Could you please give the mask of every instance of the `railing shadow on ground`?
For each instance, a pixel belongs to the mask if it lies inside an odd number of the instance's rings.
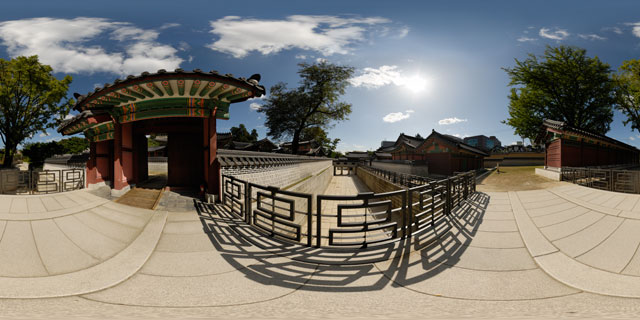
[[[229,264],[250,279],[262,284],[302,290],[329,292],[359,292],[380,290],[389,285],[408,285],[428,279],[452,267],[457,263],[477,232],[490,199],[488,195],[476,191],[448,215],[442,214],[435,219],[432,228],[426,228],[410,237],[375,248],[338,250],[333,248],[318,248],[289,243],[264,235],[230,212],[228,208],[222,205],[209,204],[194,200],[194,204],[203,227],[213,246]],[[425,271],[416,275],[409,275],[408,270],[417,267]],[[420,259],[411,259],[410,254],[415,251],[420,252]],[[374,265],[374,262],[389,261],[384,264]]]

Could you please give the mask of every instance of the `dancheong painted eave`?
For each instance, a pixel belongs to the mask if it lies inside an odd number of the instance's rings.
[[[117,79],[111,84],[107,84],[85,95],[75,94],[77,101],[73,108],[82,113],[60,124],[58,131],[66,135],[81,132],[95,125],[95,121],[88,121],[92,115],[107,114],[116,121],[122,123],[140,120],[164,117],[207,117],[212,115],[220,119],[229,119],[229,107],[231,103],[241,102],[253,97],[259,97],[265,94],[265,88],[259,84],[260,75],[255,74],[248,78],[235,78],[232,74],[221,75],[216,71],[204,72],[199,69],[195,69],[191,72],[180,69],[170,72],[162,69],[155,73],[144,72],[138,76],[129,75],[125,80]]]

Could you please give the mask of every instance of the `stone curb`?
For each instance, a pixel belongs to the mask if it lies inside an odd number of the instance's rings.
[[[15,221],[31,221],[38,220],[51,219],[79,213],[105,204],[111,201],[105,199],[101,199],[94,202],[84,204],[69,208],[52,211],[35,213],[0,213],[0,220]]]
[[[550,189],[546,189],[550,192],[560,197],[577,205],[596,211],[606,214],[614,216],[619,216],[622,210],[610,208],[590,203],[586,201],[570,196],[563,192]]]
[[[150,257],[156,247],[165,225],[168,215],[166,211],[155,213],[139,235],[130,245],[110,259],[98,265],[76,272],[52,276],[24,278],[0,277],[0,298],[29,298],[46,298],[70,296],[90,293],[111,287],[123,282],[138,272]]]
[[[526,247],[538,265],[543,271],[556,280],[568,286],[584,291],[598,294],[621,297],[640,298],[640,277],[618,274],[597,269],[579,262],[560,251],[548,240],[544,236],[533,222],[520,202],[516,192],[510,191],[509,196],[517,224]],[[558,191],[552,191],[557,195],[577,204],[582,205],[564,197]],[[592,207],[586,206],[585,207],[596,210]]]

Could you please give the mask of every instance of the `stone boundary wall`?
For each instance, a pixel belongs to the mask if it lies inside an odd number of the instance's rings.
[[[327,160],[325,161],[320,161],[296,164],[287,166],[279,167],[277,169],[266,171],[241,174],[235,174],[231,171],[227,170],[222,170],[222,174],[228,175],[232,175],[238,179],[252,183],[258,184],[264,186],[272,186],[280,188],[285,188],[305,178],[318,174],[325,169],[332,166],[332,160]]]
[[[395,191],[405,189],[404,187],[395,184],[358,167],[356,170],[356,175],[372,192],[377,193],[381,193]],[[401,207],[402,205],[401,201],[403,201],[398,197],[391,197],[393,207]]]
[[[411,161],[404,160],[396,161],[391,160],[389,161],[371,161],[371,167],[372,167],[384,170],[402,173],[427,177],[429,173],[428,164],[419,164],[411,163]]]

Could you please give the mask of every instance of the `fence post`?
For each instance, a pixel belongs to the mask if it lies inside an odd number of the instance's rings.
[[[613,171],[611,168],[609,171],[609,191],[614,191],[614,185],[613,187],[614,182],[613,175]]]
[[[448,215],[450,214],[452,205],[451,186],[451,178],[447,178],[446,181],[446,209],[447,207],[446,214]]]
[[[316,239],[316,247],[320,248],[321,246],[321,237],[322,233],[321,220],[321,211],[322,213],[321,204],[321,197],[317,196],[316,199],[317,199],[316,216],[316,232],[317,230]]]
[[[245,208],[245,222],[250,225],[251,225],[251,198],[252,194],[251,190],[251,186],[248,182],[244,182],[245,190],[245,203],[246,201]]]

